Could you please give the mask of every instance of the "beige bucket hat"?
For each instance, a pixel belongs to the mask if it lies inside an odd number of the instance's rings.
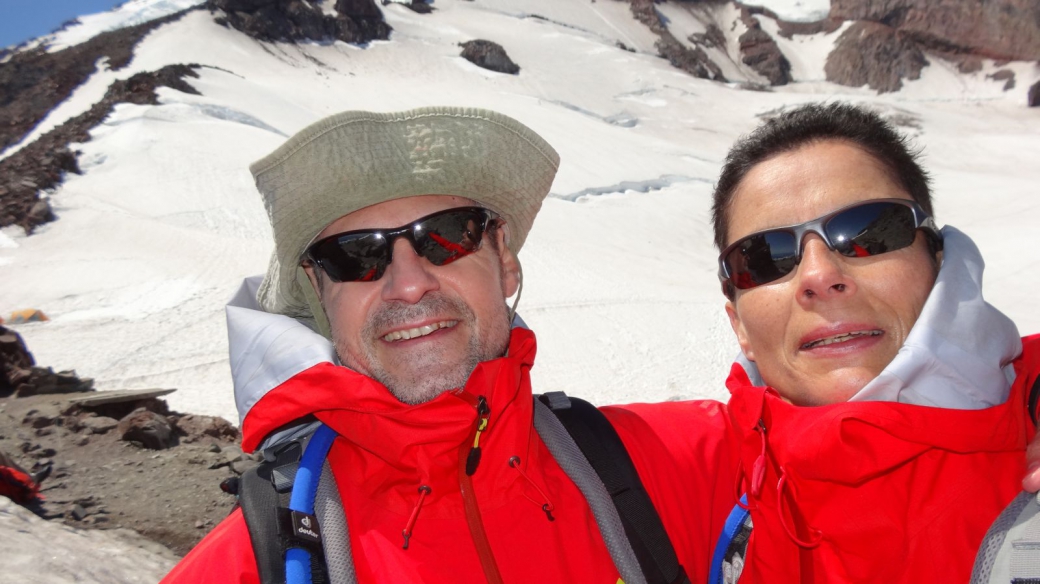
[[[510,228],[509,249],[519,252],[559,167],[559,155],[544,139],[518,121],[498,113],[481,109],[453,107],[429,107],[402,112],[384,113],[353,111],[337,114],[310,125],[267,156],[249,166],[272,224],[275,247],[266,276],[257,293],[257,301],[266,311],[308,320],[324,317],[316,307],[313,291],[299,262],[306,247],[329,223],[356,210],[394,199],[431,194],[456,195],[472,199],[502,216]]]

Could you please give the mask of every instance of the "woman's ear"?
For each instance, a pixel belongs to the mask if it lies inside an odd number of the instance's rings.
[[[731,300],[726,303],[725,308],[728,317],[732,328],[737,338],[738,343],[743,353],[747,359],[753,362],[755,361],[755,357],[749,341],[747,334],[735,305],[735,301]]]

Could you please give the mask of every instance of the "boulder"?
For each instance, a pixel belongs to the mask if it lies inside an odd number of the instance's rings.
[[[1038,81],[1029,88],[1027,98],[1027,103],[1029,107],[1036,107],[1040,106],[1040,81]]]
[[[146,448],[157,450],[165,449],[177,444],[177,439],[167,419],[163,416],[143,408],[139,408],[120,420],[117,429],[122,440],[137,442]]]
[[[476,65],[489,70],[509,74],[518,74],[521,68],[511,60],[502,46],[491,41],[479,39],[459,44],[463,48],[461,56]]]
[[[825,64],[825,71],[827,80],[838,84],[855,87],[866,85],[880,93],[899,91],[903,79],[919,79],[922,68],[928,64],[920,47],[913,41],[892,28],[878,23],[862,21],[853,24],[839,37]]]
[[[88,415],[79,420],[79,424],[81,428],[86,430],[92,434],[103,434],[118,427],[119,421],[109,417],[104,416]]]
[[[190,414],[172,418],[172,425],[180,435],[185,437],[184,441],[190,444],[206,437],[215,438],[225,441],[237,441],[240,435],[239,431],[227,421],[219,417]]]

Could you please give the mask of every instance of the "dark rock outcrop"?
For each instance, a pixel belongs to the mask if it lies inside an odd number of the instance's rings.
[[[634,17],[646,26],[660,38],[654,43],[659,55],[667,60],[674,66],[696,77],[725,82],[725,77],[716,63],[699,47],[690,48],[681,43],[666,27],[654,6],[654,0],[630,0],[630,9]]]
[[[35,361],[19,334],[0,325],[0,396],[9,395],[20,385],[26,381],[31,374],[31,368],[35,365]]]
[[[138,73],[125,80],[116,81],[110,86],[103,99],[82,114],[71,119],[43,135],[14,154],[0,161],[0,226],[19,225],[29,233],[38,225],[55,217],[49,206],[44,211],[39,205],[39,192],[57,187],[68,172],[80,173],[75,154],[69,149],[68,144],[90,141],[89,130],[102,122],[117,103],[158,104],[155,88],[166,86],[186,93],[199,94],[183,78],[198,76],[194,71],[199,65],[169,65],[156,71]]]
[[[773,38],[763,30],[757,19],[745,12],[741,18],[747,29],[739,38],[741,58],[742,62],[767,79],[772,86],[785,85],[791,81],[790,72],[790,63],[782,53]]]
[[[705,33],[694,33],[689,36],[690,41],[700,46],[707,48],[722,48],[724,51],[727,44],[724,32],[716,24],[712,23],[707,26]]]
[[[204,5],[212,11],[221,10],[226,15],[217,20],[261,41],[290,41],[309,40],[321,41],[338,40],[355,44],[388,39],[392,28],[384,21],[382,13],[374,0],[337,0],[335,7],[337,15],[324,14],[320,6],[298,0],[208,0]]]
[[[844,21],[836,18],[827,18],[822,20],[813,22],[790,22],[781,20],[777,20],[778,26],[778,34],[782,37],[789,39],[796,35],[811,35],[821,33],[829,34],[839,29]]]
[[[459,44],[463,49],[460,56],[480,67],[497,72],[509,74],[518,74],[521,68],[511,60],[502,46],[491,41],[479,39]]]
[[[15,389],[14,393],[18,397],[25,397],[37,395],[78,393],[92,390],[94,385],[93,379],[87,378],[81,378],[72,370],[55,372],[51,367],[43,368],[34,366],[29,369],[29,375],[23,379]]]
[[[51,111],[97,70],[97,61],[106,57],[109,70],[123,69],[133,57],[133,49],[141,39],[158,26],[180,18],[188,11],[184,11],[139,25],[103,33],[83,43],[50,54],[43,47],[16,53],[6,63],[0,63],[0,151],[19,141]]]
[[[1003,91],[1008,91],[1014,88],[1016,84],[1014,71],[1007,69],[1002,69],[986,76],[989,79],[996,81],[1004,81]]]
[[[1029,88],[1027,96],[1027,105],[1030,107],[1040,107],[1040,81],[1038,81]]]
[[[878,0],[867,2],[860,0],[831,0],[830,17],[848,20],[862,20],[880,23],[898,30],[927,49],[952,53],[966,53],[999,60],[1040,60],[1040,4],[1034,0],[989,0],[985,1],[941,0]]]
[[[867,85],[880,93],[897,91],[901,88],[903,79],[919,79],[922,68],[928,64],[919,45],[893,28],[878,23],[862,21],[851,25],[838,39],[825,64],[825,72],[828,81],[843,85],[856,87]]]

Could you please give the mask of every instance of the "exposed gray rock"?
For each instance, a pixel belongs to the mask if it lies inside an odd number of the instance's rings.
[[[918,79],[922,70],[928,63],[919,46],[891,27],[872,22],[861,21],[850,26],[837,41],[825,64],[825,72],[828,80],[843,85],[855,87],[866,85],[880,93],[897,91],[901,88],[903,79]]]
[[[997,0],[975,1],[947,0],[832,0],[829,17],[850,20],[864,20],[883,24],[898,30],[918,44],[931,50],[954,53],[969,53],[986,58],[1012,60],[1040,60],[1040,3],[1033,0]]]
[[[239,431],[223,418],[208,416],[187,414],[182,416],[170,416],[172,425],[179,434],[184,437],[184,443],[193,443],[207,437],[228,441],[234,441],[239,439],[240,435]]]
[[[336,15],[325,14],[319,5],[299,0],[207,0],[206,5],[211,11],[220,10],[226,14],[218,21],[262,41],[337,40],[355,44],[388,39],[392,28],[384,22],[382,13],[373,0],[337,0],[335,5]]]
[[[0,396],[10,394],[30,377],[32,368],[35,364],[33,357],[27,348],[21,336],[15,332],[0,325]]]
[[[745,15],[742,19],[748,29],[739,38],[742,62],[770,81],[771,86],[785,85],[791,81],[790,72],[790,63],[782,53],[773,38],[762,29],[757,19],[749,15]]]
[[[120,421],[104,416],[86,416],[79,420],[79,422],[82,428],[93,434],[103,434],[118,427]]]
[[[460,56],[480,67],[497,72],[509,74],[518,74],[520,70],[519,66],[511,60],[502,46],[491,41],[480,39],[459,43],[463,49]]]
[[[1029,88],[1027,98],[1027,103],[1029,107],[1036,107],[1040,106],[1040,81],[1038,81]]]
[[[1007,69],[1002,69],[986,76],[989,79],[996,81],[1004,81],[1003,91],[1008,91],[1014,88],[1016,84],[1014,71]]]

